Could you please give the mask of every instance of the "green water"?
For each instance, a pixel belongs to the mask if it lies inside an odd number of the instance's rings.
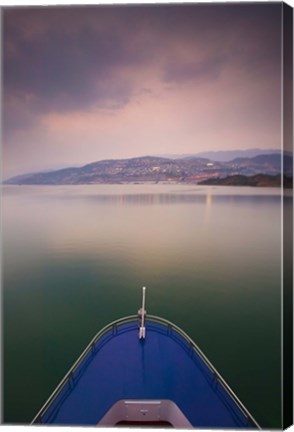
[[[280,349],[281,211],[279,191],[275,189],[227,188],[168,185],[94,185],[90,186],[20,186],[4,187],[2,192],[3,272],[2,303],[3,321],[3,395],[5,423],[29,423],[72,364],[98,330],[109,322],[123,316],[136,313],[140,305],[142,285],[147,285],[147,311],[172,321],[188,333],[218,370],[259,423],[266,428],[278,428],[280,424]]]

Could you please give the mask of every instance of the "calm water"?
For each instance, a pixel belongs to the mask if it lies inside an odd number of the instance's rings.
[[[279,191],[275,189],[227,188],[169,185],[95,185],[89,186],[60,186],[5,187],[2,192],[3,216],[3,313],[4,421],[10,423],[29,423],[95,333],[107,323],[122,316],[136,313],[140,305],[142,285],[147,285],[147,310],[174,322],[185,330],[204,352],[262,426],[267,428],[280,426],[280,333],[281,211]]]

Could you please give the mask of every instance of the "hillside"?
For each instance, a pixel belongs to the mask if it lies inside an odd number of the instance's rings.
[[[75,167],[62,169],[54,171],[36,173],[17,176],[4,181],[4,184],[50,185],[73,184],[112,184],[146,182],[164,182],[191,183],[196,184],[204,180],[220,178],[221,179],[231,176],[253,176],[258,174],[262,174],[272,176],[278,176],[281,172],[281,157],[277,154],[269,154],[267,155],[259,155],[252,158],[238,158],[228,162],[219,162],[213,161],[207,158],[191,157],[176,159],[148,156],[126,159],[104,160],[88,164],[82,167]],[[292,174],[292,156],[284,155],[284,171],[288,176]]]
[[[198,184],[205,185],[231,186],[243,186],[266,187],[281,187],[281,176],[279,175],[273,176],[260,174],[253,176],[248,176],[248,177],[241,175],[236,175],[223,178],[211,178],[201,182]],[[284,175],[284,188],[293,188],[293,179]]]

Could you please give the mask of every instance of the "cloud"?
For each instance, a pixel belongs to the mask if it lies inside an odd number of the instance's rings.
[[[41,159],[44,155],[56,165],[71,160],[78,165],[79,158],[88,161],[106,157],[122,157],[152,152],[173,153],[181,141],[181,152],[193,152],[193,147],[210,145],[213,149],[226,145],[260,146],[254,137],[264,136],[264,146],[268,146],[267,137],[276,137],[275,129],[279,131],[280,69],[281,47],[281,5],[277,3],[258,4],[203,4],[124,6],[100,6],[3,8],[3,108],[4,150],[12,166],[19,167],[22,162],[15,159],[22,157],[25,166],[27,150],[35,156],[34,166],[43,163]]]
[[[223,69],[226,65],[226,56],[217,55],[211,58],[200,61],[195,61],[186,63],[176,62],[170,63],[165,65],[164,76],[164,80],[168,82],[183,82],[193,80],[206,80],[215,79],[219,78]]]
[[[79,29],[72,32],[65,31],[53,22],[51,31],[45,32],[37,37],[27,37],[24,29],[18,29],[12,26],[6,32],[5,37],[13,47],[14,51],[13,55],[9,55],[9,49],[4,49],[4,90],[16,98],[24,100],[27,94],[32,94],[29,104],[35,111],[66,110],[84,109],[96,103],[100,104],[115,99],[117,103],[123,103],[131,92],[131,85],[122,81],[119,85],[116,80],[117,68],[133,62],[136,58],[136,54],[130,55],[118,34],[113,31],[110,35],[87,27],[79,23]]]
[[[4,92],[13,93],[15,98],[23,99],[28,94],[32,94],[29,105],[34,111],[67,110],[86,109],[90,106],[108,104],[115,100],[114,106],[123,106],[130,98],[133,90],[131,82],[127,80],[125,72],[151,63],[162,68],[162,79],[168,81],[183,81],[195,78],[209,79],[218,77],[223,67],[228,66],[238,57],[243,59],[243,65],[249,65],[266,55],[272,56],[273,12],[277,12],[275,5],[265,8],[236,5],[230,6],[192,5],[172,6],[121,7],[73,7],[10,9],[5,10],[3,19],[4,27]]]

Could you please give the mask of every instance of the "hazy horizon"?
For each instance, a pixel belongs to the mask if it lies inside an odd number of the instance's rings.
[[[277,150],[281,145],[281,3],[245,4],[216,4],[125,5],[24,7],[3,8],[3,124],[2,161],[4,178],[26,173],[72,166],[81,166],[95,161],[165,154],[194,154],[207,151],[240,150],[255,148]]]
[[[81,168],[88,165],[109,160],[109,161],[134,159],[147,157],[156,158],[163,158],[174,160],[193,156],[201,158],[201,157],[205,158],[208,157],[201,154],[208,153],[219,155],[219,153],[235,153],[244,152],[244,155],[236,155],[236,157],[245,157],[253,158],[255,155],[247,156],[247,152],[259,154],[268,154],[277,153],[281,151],[280,149],[264,149],[251,148],[253,149],[231,150],[224,150],[208,151],[191,154],[148,154],[137,156],[135,155],[128,158],[107,158],[96,160],[88,161],[81,164],[69,165],[71,164],[66,164],[45,169],[41,170],[37,170],[30,172],[21,172],[17,174],[7,178],[3,178],[4,181],[15,177],[19,177],[24,175],[45,172],[51,172],[58,171],[63,169],[72,168]],[[234,158],[233,156],[232,159],[226,157],[221,158],[216,156],[215,161],[221,162],[233,160]],[[285,152],[290,154],[293,152]],[[215,160],[212,158],[210,159],[213,161]]]

